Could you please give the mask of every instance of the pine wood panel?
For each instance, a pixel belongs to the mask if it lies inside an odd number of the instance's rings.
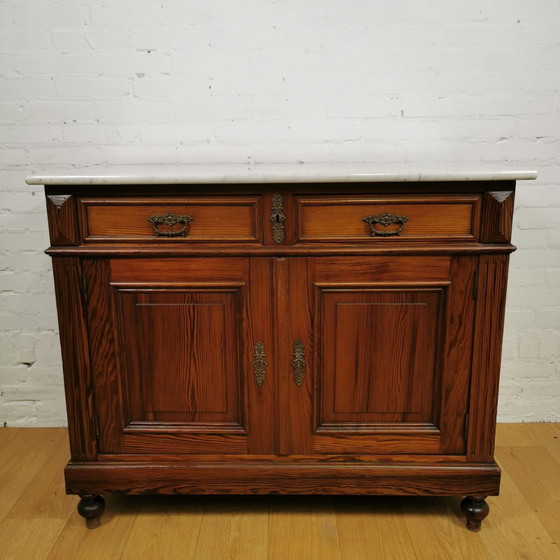
[[[203,194],[200,185],[169,186],[155,192],[134,185],[118,187],[47,189],[47,196],[73,196],[78,202],[81,247],[52,248],[51,253],[65,256],[57,273],[68,397],[72,426],[72,461],[65,470],[68,491],[76,493],[362,493],[494,495],[499,489],[499,474],[492,452],[503,306],[495,296],[503,297],[507,259],[500,257],[514,249],[503,236],[512,204],[502,204],[499,232],[489,232],[496,200],[514,185],[496,182],[489,199],[490,185],[464,183],[433,186],[433,191],[381,191],[364,185],[343,195],[311,185],[241,185],[226,194],[216,184]],[[363,217],[353,220],[361,212],[403,214],[393,250],[377,254],[368,249],[376,244],[390,247],[392,237],[374,240],[390,230],[369,231]],[[282,242],[273,236],[272,202],[282,196]],[[101,500],[89,495],[82,503],[82,514],[101,512]],[[189,214],[174,225],[148,214]],[[440,456],[440,461],[398,460],[413,453]],[[484,211],[487,240],[478,244]],[[222,453],[223,461],[201,459]],[[261,211],[262,200],[272,207]],[[151,220],[163,231],[153,231]]]
[[[476,292],[477,296],[475,328],[474,332],[468,438],[468,458],[472,461],[487,461],[492,459],[494,449],[499,380],[504,320],[504,316],[509,257],[505,255],[484,255],[479,258],[479,271]]]
[[[88,243],[113,242],[157,242],[174,243],[207,242],[260,242],[262,238],[260,197],[251,197],[232,196],[226,197],[166,198],[162,197],[140,198],[131,197],[122,199],[114,198],[105,199],[91,198],[80,198],[78,202],[81,222],[82,241]],[[149,219],[155,216],[170,214],[193,218],[187,225],[179,224],[175,226],[157,225],[158,229],[165,233],[176,233],[185,227],[185,234],[174,237],[166,237],[158,234]]]
[[[55,257],[52,262],[53,268],[61,348],[62,354],[65,393],[72,396],[66,400],[68,423],[68,432],[72,459],[77,461],[94,460],[97,453],[97,445],[95,434],[91,369],[86,321],[86,300],[83,288],[87,281],[80,259],[73,257]]]
[[[315,242],[375,242],[423,240],[458,240],[474,241],[478,238],[479,224],[480,196],[475,195],[437,196],[428,197],[409,195],[393,198],[388,196],[370,197],[360,197],[326,195],[313,197],[297,196],[296,201],[297,225],[296,242],[302,243]],[[402,225],[402,229],[398,234],[388,237],[373,236],[369,224],[363,220],[370,216],[379,216],[385,213],[406,218],[403,224],[387,226],[376,224],[374,229],[383,233],[394,232]]]

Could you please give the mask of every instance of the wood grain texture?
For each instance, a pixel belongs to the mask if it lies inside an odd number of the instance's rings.
[[[152,280],[150,266],[146,273],[137,262],[126,264],[116,260],[89,262],[88,273],[96,287],[90,296],[91,343],[104,348],[93,359],[101,451],[112,453],[248,453],[246,421],[245,378],[241,357],[244,352],[247,323],[242,314],[247,296],[243,291],[248,279],[248,260],[208,259],[205,263],[182,260],[159,270],[156,281]],[[206,282],[207,278],[220,278],[220,283]]]
[[[560,525],[557,521],[560,514],[560,463],[555,460],[544,446],[506,447],[499,450],[498,455],[500,462],[506,467],[509,474],[523,495],[525,499],[532,507],[540,522],[556,542],[560,542]]]
[[[560,555],[559,544],[542,524],[546,521],[552,531],[560,525],[559,511],[551,509],[557,480],[555,471],[560,463],[549,450],[558,446],[559,424],[498,424],[496,453],[503,469],[500,496],[488,498],[492,512],[479,534],[464,530],[464,518],[458,508],[461,497],[287,496],[109,496],[107,512],[98,530],[87,531],[78,515],[72,512],[78,498],[62,494],[53,479],[57,464],[60,472],[66,460],[60,444],[52,440],[53,435],[64,437],[64,429],[0,428],[0,442],[14,441],[12,445],[0,445],[1,482],[9,482],[0,491],[3,500],[8,496],[17,504],[18,518],[4,518],[0,507],[0,557],[12,560],[29,559],[36,560],[68,558],[80,560],[103,558],[149,560],[248,558],[341,558],[345,560],[369,560],[373,557],[422,560],[457,560],[494,559],[556,560]],[[17,483],[11,484],[27,462],[34,466]],[[39,499],[56,505],[37,508]],[[534,483],[553,492],[533,488]],[[41,488],[36,497],[32,490]]]
[[[260,243],[262,239],[261,201],[259,197],[230,196],[226,197],[167,198],[159,197],[139,198],[135,197],[123,198],[80,198],[78,202],[83,243],[129,242],[192,243],[230,242]],[[187,215],[193,219],[186,227],[185,234],[177,237],[167,237],[159,235],[148,220],[153,216],[166,214]],[[158,230],[176,232],[180,228],[161,225]]]
[[[63,429],[35,429],[31,432],[19,434],[20,437],[15,437],[1,447],[2,459],[0,463],[0,520],[9,515],[13,511],[16,517],[21,513],[19,501],[22,495],[33,481],[43,470],[43,463],[47,462],[54,449],[61,445],[66,435]],[[22,449],[22,441],[27,443]],[[64,463],[60,462],[59,467]]]
[[[82,232],[77,245],[51,246],[56,280],[69,416],[72,460],[66,470],[67,491],[74,493],[215,493],[493,495],[499,490],[500,471],[492,457],[507,263],[514,183],[506,181],[383,185],[214,185],[162,185],[156,192],[145,186],[47,187],[52,227]],[[147,218],[168,212],[192,216],[186,237],[160,237]],[[407,216],[399,237],[374,238],[364,217],[385,212]],[[270,218],[274,193],[282,195],[284,239],[276,243]],[[199,553],[210,557],[222,554],[226,542],[242,548],[238,538],[228,539]],[[267,363],[263,379],[255,383],[255,345]],[[57,202],[67,218],[60,217]]]
[[[331,560],[341,560],[342,554],[339,538],[337,520],[333,500],[329,498],[319,498],[311,502],[303,501],[293,497],[281,497],[271,502],[270,515],[278,520],[269,529],[268,560],[283,560],[287,558],[295,558],[309,560],[324,558]]]
[[[511,236],[513,220],[514,200],[514,191],[493,191],[485,193],[483,202],[484,206],[482,221],[482,241],[486,243],[509,243],[511,240]]]
[[[510,254],[517,248],[510,244],[432,243],[434,244],[406,243],[402,242],[397,244],[313,244],[297,246],[284,246],[230,245],[226,244],[209,246],[161,245],[109,245],[105,246],[83,245],[76,247],[50,247],[45,252],[51,256],[73,256],[86,257],[90,256],[101,257],[109,255],[123,257],[164,257],[226,256],[231,257],[252,255],[261,257],[300,256],[316,255],[335,256],[351,255],[360,256],[368,255],[375,256],[414,256],[494,254]]]
[[[46,203],[49,228],[50,241],[52,246],[74,246],[79,244],[78,222],[76,212],[76,202],[75,197],[69,194],[62,195],[50,195],[46,196]]]
[[[152,560],[183,560],[187,558],[195,558],[204,511],[204,503],[198,500],[193,501],[181,498],[151,496],[143,499],[138,515],[131,530],[119,560],[137,560],[148,557]]]
[[[483,544],[493,560],[509,560],[513,558],[540,560],[538,559],[555,560],[560,556],[560,547],[543,526],[532,507],[526,500],[522,492],[515,484],[506,470],[503,478],[499,497],[487,499],[493,513],[485,520],[483,530],[478,534]],[[539,506],[545,506],[545,502],[539,502]],[[500,449],[498,448],[498,457],[501,458]],[[557,518],[556,526],[560,525]],[[507,463],[503,464],[507,470]]]
[[[493,457],[499,378],[501,363],[501,355],[508,267],[508,256],[480,256],[479,265],[475,328],[474,333],[471,389],[469,411],[468,446],[467,455],[470,461],[488,461]]]
[[[71,456],[73,460],[95,460],[97,452],[97,443],[95,435],[94,410],[89,345],[84,288],[83,264],[80,259],[73,257],[57,257],[52,260],[57,307],[66,400]]]
[[[395,241],[427,240],[431,241],[454,240],[476,241],[479,235],[480,207],[480,197],[475,195],[441,196],[429,196],[407,195],[395,198],[389,196],[369,197],[330,196],[326,195],[310,198],[302,196],[296,198],[297,226],[296,243],[321,242],[345,242],[384,243]],[[399,234],[388,237],[373,236],[369,225],[363,221],[366,217],[385,213],[397,216],[404,216],[407,220]],[[382,232],[396,232],[396,226],[385,227],[378,224],[375,229]]]
[[[218,464],[193,463],[189,464],[160,464],[153,462],[149,464],[130,463],[126,464],[69,464],[65,470],[66,487],[68,493],[99,494],[117,492],[136,494],[150,493],[169,494],[344,494],[419,495],[464,495],[470,492],[485,495],[494,495],[498,493],[500,472],[496,464],[461,465],[401,465],[397,463],[363,464],[332,464],[311,465],[270,463]]]

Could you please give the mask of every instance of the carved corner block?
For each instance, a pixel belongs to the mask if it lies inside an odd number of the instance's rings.
[[[71,195],[46,195],[46,201],[49,226],[50,241],[52,246],[61,246],[78,245],[79,241],[76,211],[75,197]]]
[[[482,242],[487,243],[510,243],[511,237],[514,203],[514,191],[496,191],[485,193],[484,202],[484,209],[482,223]]]

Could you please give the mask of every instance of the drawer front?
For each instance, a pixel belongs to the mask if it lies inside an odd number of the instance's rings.
[[[296,234],[296,243],[353,242],[424,241],[477,241],[479,237],[480,217],[480,194],[443,196],[437,195],[404,195],[397,197],[383,196],[346,196],[342,195],[324,196],[296,196],[295,205],[297,229]]]
[[[227,243],[262,243],[262,233],[261,202],[260,197],[248,196],[234,196],[200,197],[159,197],[95,198],[83,197],[79,199],[80,225],[82,242],[90,243],[119,242],[143,242],[178,243],[200,242]]]

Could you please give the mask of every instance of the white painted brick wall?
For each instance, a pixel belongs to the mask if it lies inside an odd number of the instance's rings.
[[[512,255],[499,416],[503,420],[560,420],[560,2],[556,0],[431,1],[302,0],[212,0],[122,0],[118,2],[78,0],[2,0],[0,10],[0,421],[12,426],[65,424],[56,317],[50,261],[42,252],[49,244],[42,192],[23,183],[26,174],[53,166],[224,161],[367,161],[383,163],[446,161],[465,168],[483,162],[538,169],[538,182],[518,184],[514,240],[520,249]]]

